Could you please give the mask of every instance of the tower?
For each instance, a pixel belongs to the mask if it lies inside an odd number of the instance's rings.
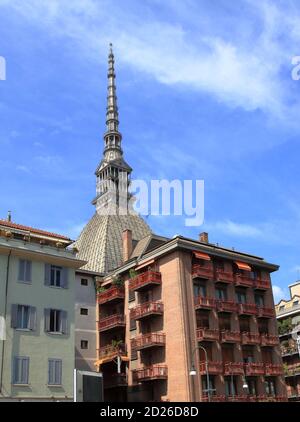
[[[98,166],[95,173],[96,177],[96,196],[92,202],[96,207],[98,214],[127,214],[128,210],[128,203],[130,196],[128,193],[128,189],[130,181],[131,168],[126,162],[123,157],[123,153],[121,145],[122,136],[119,130],[119,120],[116,91],[116,85],[115,81],[116,77],[114,65],[114,56],[112,48],[112,44],[110,44],[110,49],[108,59],[108,75],[107,99],[106,116],[106,130],[104,134],[104,146],[103,157]]]
[[[119,119],[116,90],[116,79],[114,57],[111,43],[108,58],[108,75],[106,118],[106,130],[104,134],[104,147],[102,159],[96,169],[96,195],[92,202],[95,207],[96,212],[83,229],[75,244],[78,251],[78,257],[88,262],[82,269],[105,274],[118,267],[123,262],[122,243],[122,232],[127,229],[131,230],[134,243],[149,235],[151,230],[144,220],[131,209],[130,195],[128,191],[132,169],[126,162],[124,158],[121,144],[122,136],[119,130]]]

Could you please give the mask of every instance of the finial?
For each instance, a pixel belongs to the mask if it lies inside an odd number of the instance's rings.
[[[114,44],[110,43],[109,42],[110,54],[113,54],[113,45]]]
[[[8,211],[7,220],[9,222],[11,222],[11,211],[10,210]]]

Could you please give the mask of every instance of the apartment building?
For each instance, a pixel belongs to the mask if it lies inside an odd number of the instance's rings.
[[[283,362],[284,372],[288,395],[288,399],[291,401],[300,401],[300,281],[298,281],[289,286],[290,294],[290,299],[286,300],[282,299],[276,306],[276,313],[277,317],[281,351]]]
[[[203,233],[198,241],[179,236],[169,239],[151,235],[136,243],[132,241],[131,230],[125,230],[123,234],[123,265],[105,277],[98,279],[97,316],[99,335],[98,368],[103,373],[106,400],[151,401],[286,401],[286,393],[271,284],[271,273],[277,270],[278,266],[269,263],[259,257],[214,245],[209,243],[207,234]]]
[[[76,258],[75,251],[69,248],[72,240],[64,236],[13,223],[9,216],[8,220],[0,220],[0,384],[0,400],[8,401],[13,400],[22,401],[73,400],[73,374],[75,365],[74,340],[75,270],[86,263]]]

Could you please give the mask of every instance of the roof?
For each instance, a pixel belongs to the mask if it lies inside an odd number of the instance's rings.
[[[88,262],[82,269],[84,270],[93,271],[100,273],[108,273],[123,264],[122,232],[127,229],[132,230],[132,239],[137,240],[144,238],[152,232],[146,222],[139,215],[102,215],[95,213],[82,231],[74,246],[79,250],[77,257]]]
[[[73,242],[70,238],[63,235],[58,234],[39,229],[28,226],[22,225],[5,220],[0,219],[0,227],[2,226],[13,229],[27,231],[34,234],[42,235],[50,237],[62,239],[63,240]]]
[[[160,236],[150,233],[152,234],[150,234],[139,241],[138,241],[133,250],[130,258],[139,257],[146,253],[147,252],[157,247],[163,243],[167,242],[169,239],[165,237]]]

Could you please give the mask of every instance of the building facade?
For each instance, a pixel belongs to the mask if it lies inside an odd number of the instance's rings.
[[[286,394],[271,285],[271,273],[279,268],[258,257],[224,248],[209,243],[206,234],[198,241],[178,236],[172,239],[157,238],[153,235],[135,245],[131,241],[131,234],[128,230],[123,233],[124,255],[124,264],[111,274],[99,280],[99,286],[97,294],[99,330],[99,369],[103,373],[106,399],[139,401],[286,401]]]
[[[276,312],[278,324],[280,343],[284,369],[284,373],[287,387],[288,397],[290,401],[300,401],[300,281],[297,282],[289,286],[290,294],[290,299],[286,300],[282,299],[276,306]]]
[[[75,365],[74,350],[74,313],[75,291],[75,270],[86,263],[76,258],[74,251],[68,248],[72,240],[63,236],[16,224],[10,221],[0,220],[0,400],[71,400],[73,396],[73,374]]]

